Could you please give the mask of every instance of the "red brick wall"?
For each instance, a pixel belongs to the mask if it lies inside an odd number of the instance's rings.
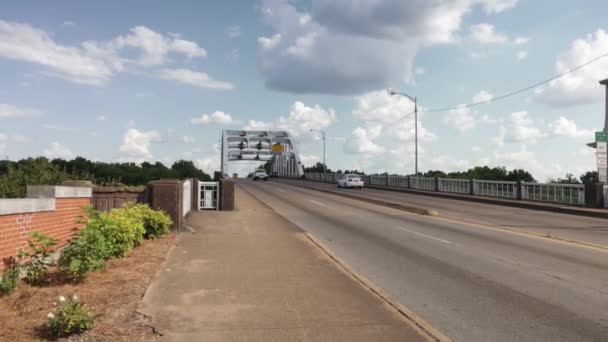
[[[27,248],[27,241],[31,238],[31,234],[36,231],[55,238],[58,243],[57,247],[62,247],[78,228],[82,228],[81,217],[83,214],[82,208],[90,204],[90,198],[56,198],[56,210],[52,211],[4,215],[0,216],[0,260],[11,256],[16,257],[21,249]],[[0,263],[0,270],[4,269],[4,263]]]

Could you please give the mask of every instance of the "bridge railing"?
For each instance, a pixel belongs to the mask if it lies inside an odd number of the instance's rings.
[[[558,203],[583,206],[585,202],[585,185],[579,184],[543,183],[525,182],[460,179],[406,176],[390,175],[366,175],[361,176],[365,183],[373,186],[399,188],[472,195],[511,199],[536,201]],[[323,173],[306,173],[306,179],[330,183],[336,183],[341,174]]]
[[[509,181],[497,181],[477,180],[473,180],[473,194],[476,195],[494,197],[513,199],[517,199],[517,189],[518,183]]]
[[[585,197],[584,192],[584,186],[581,184],[546,184],[538,183],[522,182],[522,199],[569,204],[578,205],[584,205],[584,201]]]

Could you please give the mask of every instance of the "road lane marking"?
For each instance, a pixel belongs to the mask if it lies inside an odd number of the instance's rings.
[[[400,227],[401,230],[414,234],[421,236],[438,241],[439,241],[446,244],[452,244],[452,242],[447,240],[442,239],[428,235],[424,234],[419,232],[413,231],[403,228]]]
[[[327,205],[323,203],[313,200],[308,200],[311,202],[320,206],[327,207]]]

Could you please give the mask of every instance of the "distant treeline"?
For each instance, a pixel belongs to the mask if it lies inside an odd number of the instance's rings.
[[[517,181],[534,182],[536,181],[530,172],[522,169],[518,169],[508,170],[504,167],[476,166],[465,171],[451,172],[446,172],[438,170],[431,170],[427,172],[418,174],[417,176],[462,179],[494,180],[499,181]],[[598,182],[598,175],[597,171],[588,171],[578,178],[571,174],[566,174],[564,178],[551,179],[547,181],[551,183],[584,184]],[[323,163],[318,163],[311,167],[305,167],[305,172],[311,172],[322,173],[324,169]],[[364,174],[364,172],[356,170],[344,170],[344,171],[337,169],[335,173],[343,174]],[[326,172],[330,173],[334,173],[332,170],[328,168]],[[382,173],[383,176],[388,173]]]
[[[26,184],[59,184],[66,180],[89,180],[98,185],[146,185],[151,181],[163,178],[197,178],[204,181],[212,178],[202,170],[196,167],[192,161],[180,160],[172,164],[170,168],[159,162],[153,163],[145,162],[138,164],[129,162],[119,163],[94,162],[82,157],[77,157],[72,160],[57,159],[49,160],[43,157],[22,159],[18,161],[0,160],[0,198],[16,198],[25,196]]]

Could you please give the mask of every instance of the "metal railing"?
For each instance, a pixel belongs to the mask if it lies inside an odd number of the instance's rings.
[[[414,189],[427,190],[435,191],[435,178],[425,177],[410,177],[410,187]]]
[[[503,181],[473,180],[473,184],[474,188],[473,193],[475,195],[513,199],[517,199],[517,182]]]
[[[509,199],[517,199],[546,202],[559,203],[583,206],[585,199],[584,185],[579,184],[539,183],[527,182],[499,181],[460,179],[402,176],[370,175],[372,176],[361,176],[365,183],[371,185],[432,191],[494,197]],[[341,174],[306,173],[306,179],[332,183],[336,183]]]
[[[580,184],[554,184],[556,183],[548,184],[538,183],[522,182],[522,199],[547,202],[562,203],[578,205],[584,205],[584,185]]]
[[[408,188],[409,186],[409,178],[405,176],[389,176],[388,181],[388,185],[393,187],[397,187]]]
[[[456,179],[438,178],[438,191],[443,192],[459,193],[466,194],[472,194],[471,188],[471,184],[470,180],[466,179]]]

